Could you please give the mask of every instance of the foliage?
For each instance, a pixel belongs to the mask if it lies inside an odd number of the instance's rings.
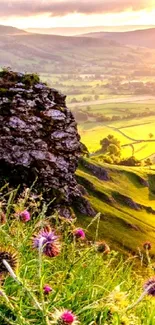
[[[114,251],[100,252],[97,248],[102,243],[98,242],[98,226],[96,230],[95,242],[81,239],[75,239],[74,235],[76,227],[75,220],[67,220],[59,217],[56,213],[46,218],[46,205],[41,211],[35,203],[35,199],[28,188],[19,199],[15,200],[16,191],[10,193],[6,191],[1,197],[1,213],[5,213],[6,218],[4,222],[0,227],[0,237],[1,242],[6,248],[11,247],[16,253],[18,257],[18,267],[14,274],[10,273],[10,276],[5,276],[1,286],[1,299],[0,322],[2,324],[24,325],[37,324],[47,325],[60,323],[52,320],[56,310],[60,311],[64,308],[72,311],[77,317],[80,323],[84,325],[107,324],[109,325],[130,324],[138,325],[143,324],[151,324],[155,316],[154,305],[152,298],[144,300],[132,310],[130,307],[141,294],[143,290],[142,286],[144,281],[141,274],[136,274],[134,270],[133,260],[131,256],[126,260],[119,254]],[[43,256],[42,252],[32,248],[32,236],[44,228],[49,229],[49,223],[61,240],[61,253],[57,256],[53,258]],[[24,222],[19,216],[22,209],[28,209],[31,213],[31,220]],[[149,273],[154,271],[149,268],[148,272],[140,266],[141,272]],[[98,215],[91,224],[95,221],[99,224],[99,220],[100,216]],[[50,290],[44,294],[44,286]],[[86,230],[86,238],[87,234],[88,226]]]
[[[22,82],[25,83],[26,86],[31,86],[35,84],[35,83],[39,83],[40,82],[40,78],[39,78],[38,74],[28,74],[24,75],[24,77],[22,78]]]
[[[131,156],[131,157],[124,159],[123,158],[120,162],[120,165],[129,166],[141,166],[141,161],[138,160],[138,158],[137,160],[135,156]]]
[[[151,166],[152,164],[152,162],[150,158],[147,158],[144,162],[146,166]]]
[[[98,153],[102,153],[105,155],[102,155],[103,159],[103,162],[111,163],[119,163],[121,154],[121,148],[120,141],[112,135],[110,133],[108,136],[100,141],[101,147],[101,148],[98,152]]]

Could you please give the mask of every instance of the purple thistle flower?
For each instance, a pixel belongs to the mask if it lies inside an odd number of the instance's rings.
[[[43,288],[44,292],[44,294],[48,295],[52,290],[52,289],[49,285],[45,285]]]
[[[79,229],[75,229],[74,231],[74,235],[77,239],[78,238],[84,239],[85,237],[85,233],[83,229],[81,228],[77,228]]]
[[[50,227],[47,227],[39,232],[38,234],[34,236],[33,241],[33,247],[38,249],[42,248],[42,253],[49,257],[53,257],[57,256],[60,252],[60,245],[58,236],[55,235],[54,231],[52,231]]]
[[[73,324],[73,323],[76,319],[75,315],[70,311],[67,310],[63,312],[60,318],[64,323],[62,323],[67,325],[68,324]]]
[[[147,293],[147,294],[155,297],[155,277],[153,277],[149,279],[144,285],[144,289]]]
[[[25,211],[20,212],[20,217],[23,222],[27,222],[30,221],[31,217],[30,218],[30,214],[27,210],[23,210]]]
[[[72,312],[72,311],[61,309],[63,310],[57,310],[56,308],[54,315],[53,313],[54,324],[63,325],[75,325],[79,324],[79,321],[77,320],[77,316],[75,316]]]

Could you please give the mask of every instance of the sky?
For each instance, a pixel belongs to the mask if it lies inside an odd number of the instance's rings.
[[[13,26],[24,29],[29,28],[71,27],[100,26],[112,26],[135,25],[155,25],[155,0],[0,0],[0,24]]]

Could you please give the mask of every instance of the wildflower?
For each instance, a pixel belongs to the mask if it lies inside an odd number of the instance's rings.
[[[48,295],[52,290],[52,289],[49,285],[45,285],[43,288],[44,292],[44,294]]]
[[[49,257],[53,257],[57,256],[60,252],[60,248],[59,237],[55,235],[54,231],[52,231],[50,227],[47,227],[42,230],[36,235],[34,236],[33,241],[33,247],[35,248],[42,249],[43,254],[44,254]]]
[[[25,211],[20,212],[20,217],[23,222],[27,222],[30,221],[31,217],[30,218],[30,214],[27,210],[23,210]]]
[[[144,289],[147,294],[153,296],[155,296],[155,277],[153,277],[149,279],[144,285]]]
[[[146,242],[143,244],[143,248],[146,250],[151,250],[152,246],[150,242]]]
[[[135,302],[126,309],[129,310],[133,308],[139,304],[147,294],[148,295],[155,297],[155,277],[153,277],[149,279],[144,285],[144,290],[143,292],[136,302]]]
[[[83,229],[81,228],[77,228],[79,229],[75,229],[73,233],[76,238],[84,239],[85,237],[85,233]]]
[[[73,311],[65,310],[60,310],[62,311],[56,310],[54,314],[53,315],[54,320],[54,324],[61,325],[77,325],[79,323],[76,316],[71,312]]]
[[[16,277],[13,271],[14,270],[16,269],[17,265],[17,256],[15,252],[14,252],[9,248],[4,248],[0,247],[0,275],[5,275],[9,272],[12,277]]]
[[[102,241],[104,242],[101,242],[97,243],[97,252],[104,253],[104,254],[108,254],[110,251],[110,247],[105,243],[107,242]]]

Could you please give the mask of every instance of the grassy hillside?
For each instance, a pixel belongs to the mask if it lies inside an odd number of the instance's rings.
[[[27,32],[23,30],[13,27],[9,26],[0,25],[0,34],[1,36],[5,34],[6,35],[14,35],[23,34],[27,34]]]
[[[94,37],[102,39],[107,39],[119,42],[123,44],[127,44],[135,46],[146,47],[151,48],[155,48],[155,28],[148,28],[150,29],[140,30],[131,31],[123,32],[104,32],[90,33],[88,36],[86,33],[86,36]]]
[[[140,248],[141,250],[143,242],[150,240],[153,244],[153,254],[155,254],[155,191],[153,194],[153,190],[155,186],[155,170],[141,167],[132,167],[110,166],[106,164],[100,165],[95,162],[91,159],[88,159],[82,162],[77,172],[77,177],[80,182],[88,190],[88,199],[97,212],[101,212],[101,217],[99,231],[100,239],[105,239],[114,247],[118,247],[123,251],[127,249],[131,250],[135,252]],[[79,214],[79,221],[81,225],[85,227],[89,224],[91,220],[89,216],[81,217]],[[107,176],[109,180],[102,180],[101,175],[101,171],[94,169],[88,165],[93,164],[96,166],[100,166]],[[92,234],[95,230],[96,225],[94,223],[90,229],[90,234]]]
[[[124,74],[123,71],[130,72],[131,74],[132,69],[143,67],[144,65],[151,68],[151,66],[155,61],[154,50],[130,48],[110,40],[82,37],[67,37],[51,35],[44,35],[27,33],[23,34],[13,35],[1,34],[0,39],[0,66],[11,66],[13,69],[30,71],[58,73],[93,73]]]

